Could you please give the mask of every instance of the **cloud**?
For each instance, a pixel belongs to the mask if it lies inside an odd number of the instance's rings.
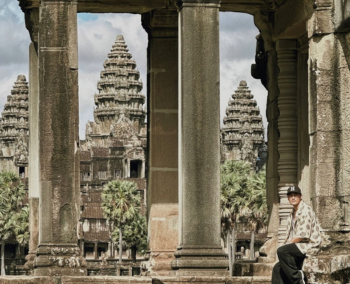
[[[28,81],[28,64],[29,56],[28,52],[29,48],[30,40],[29,34],[25,27],[24,20],[24,15],[20,9],[17,1],[0,0],[0,39],[1,37],[0,46],[0,111],[2,111],[8,95],[10,95],[15,81],[17,80],[17,76],[21,74],[25,75]]]
[[[100,72],[104,69],[102,63],[106,60],[117,35],[122,34],[128,46],[129,50],[137,64],[144,86],[142,93],[146,94],[147,56],[147,47],[148,43],[147,34],[141,26],[141,16],[130,14],[78,14],[79,89],[80,138],[85,139],[85,126],[88,120],[93,121],[94,94],[98,92],[97,83],[100,77]],[[222,122],[230,95],[236,90],[241,80],[246,80],[261,110],[264,120],[264,126],[266,127],[265,111],[266,107],[266,91],[259,81],[252,78],[250,74],[250,65],[254,63],[255,51],[255,36],[260,32],[254,25],[252,16],[247,14],[223,12],[220,16],[220,88],[221,96],[220,109]],[[28,49],[30,42],[29,34],[25,27],[24,20],[24,15],[18,6],[18,1],[0,0],[0,35],[3,40],[0,43],[0,111],[2,110],[7,97],[11,92],[12,87],[19,74],[24,74],[28,78]]]
[[[78,23],[79,76],[80,122],[80,139],[85,139],[85,127],[88,120],[93,121],[94,98],[93,95],[98,92],[97,87],[97,83],[100,78],[100,72],[104,69],[103,64],[115,41],[117,35],[123,35],[128,48],[134,59],[140,72],[140,77],[144,84],[143,93],[146,94],[147,57],[146,59],[147,43],[147,35],[141,25],[141,15],[123,14],[78,14]]]

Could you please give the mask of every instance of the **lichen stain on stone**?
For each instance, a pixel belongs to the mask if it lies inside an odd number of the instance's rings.
[[[60,208],[60,237],[61,241],[66,242],[71,242],[74,238],[74,234],[75,232],[73,228],[73,216],[71,206],[67,204],[64,205],[64,206]]]

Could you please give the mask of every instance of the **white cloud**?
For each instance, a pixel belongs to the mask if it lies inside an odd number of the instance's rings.
[[[78,20],[79,78],[80,120],[80,138],[84,140],[86,120],[93,120],[94,94],[98,92],[97,83],[105,61],[117,35],[122,34],[130,51],[136,61],[144,86],[142,93],[146,93],[147,60],[146,56],[147,48],[147,34],[142,28],[140,15],[124,14],[79,14]],[[250,65],[254,63],[255,49],[255,37],[259,32],[253,24],[253,17],[249,15],[236,13],[220,13],[220,60],[221,80],[220,85],[221,98],[220,107],[222,120],[230,96],[237,88],[241,80],[245,80],[259,104],[264,120],[264,126],[266,127],[265,111],[266,107],[266,91],[259,81],[252,78],[250,74]],[[0,14],[0,35],[2,39],[0,43],[0,111],[1,111],[8,95],[10,95],[13,84],[19,74],[25,74],[28,80],[28,50],[30,39],[24,23],[24,15],[18,6],[18,1],[10,1],[0,0],[1,9]]]

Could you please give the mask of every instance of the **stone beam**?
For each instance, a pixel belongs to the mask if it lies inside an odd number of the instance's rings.
[[[179,246],[175,254],[176,259],[172,263],[175,275],[207,275],[214,276],[228,273],[228,262],[221,247],[220,228],[220,147],[219,134],[220,130],[219,95],[219,5],[215,0],[210,3],[195,3],[198,1],[184,1],[179,8],[179,108],[179,202],[180,220]]]
[[[79,170],[79,150],[78,123],[79,119],[78,96],[77,23],[76,1],[50,1],[42,0],[40,7],[39,40],[39,95],[38,116],[39,134],[38,147],[39,153],[31,153],[31,155],[39,154],[40,190],[40,208],[39,243],[37,251],[35,275],[43,276],[62,275],[84,275],[87,271],[83,268],[84,260],[80,255],[80,251],[77,245],[77,225],[79,217],[79,186],[77,174]]]
[[[130,13],[141,14],[149,12],[156,9],[166,9],[172,6],[174,1],[170,0],[127,0],[123,1],[117,0],[78,0],[78,12],[95,13]],[[267,11],[271,11],[276,6],[275,1],[269,0],[223,0],[221,2],[220,11],[243,12],[254,14],[258,13],[260,10]],[[23,11],[33,8],[38,8],[40,4],[40,0],[18,0]],[[276,1],[280,3],[285,1]]]

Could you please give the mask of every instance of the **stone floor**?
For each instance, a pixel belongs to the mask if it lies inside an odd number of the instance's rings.
[[[251,276],[243,277],[193,277],[136,277],[138,276],[130,277],[97,276],[71,277],[66,276],[62,277],[42,277],[20,276],[0,276],[0,284],[84,284],[88,283],[107,284],[179,284],[184,283],[207,284],[270,284],[270,277],[263,276],[249,277]]]

